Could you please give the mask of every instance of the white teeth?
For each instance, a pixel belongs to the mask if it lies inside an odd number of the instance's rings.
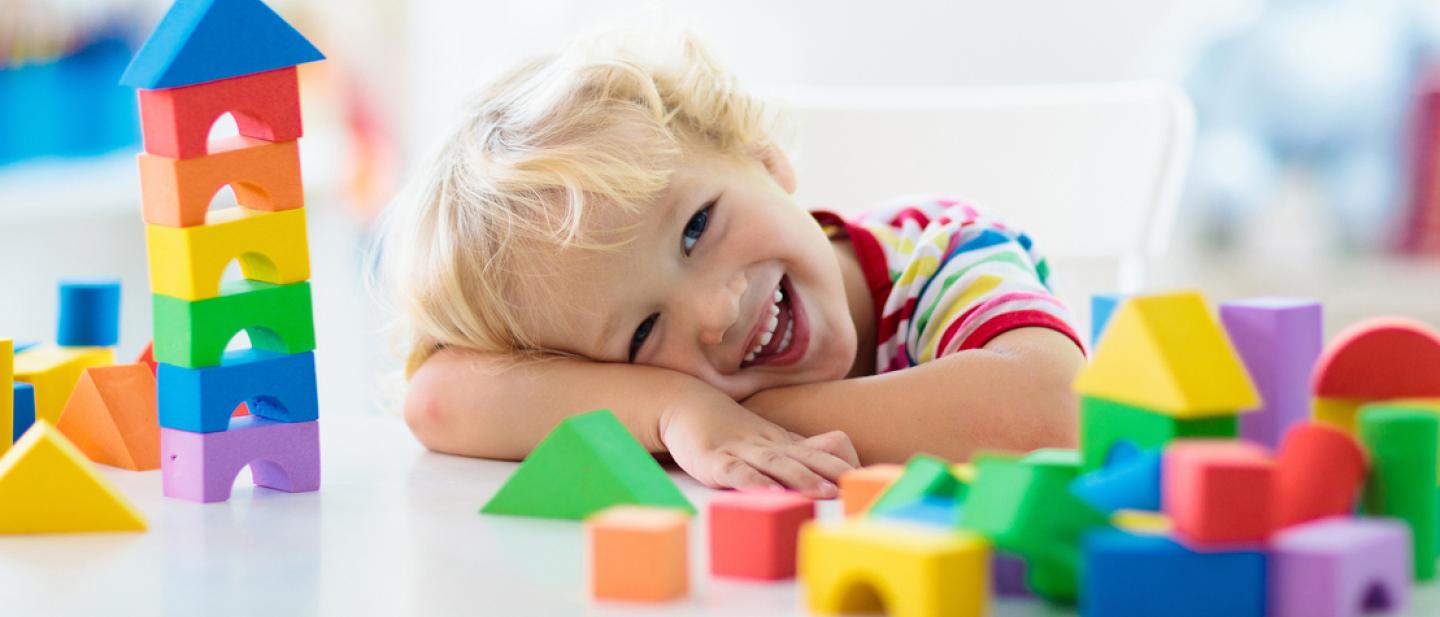
[[[793,319],[787,323],[787,327],[782,337],[780,345],[776,348],[776,353],[780,353],[787,349],[793,337],[794,329],[794,322]]]
[[[784,294],[778,286],[772,294],[773,303],[768,308],[768,320],[762,332],[758,338],[756,344],[744,358],[744,362],[751,362],[760,353],[764,346],[772,341],[779,322],[778,316],[780,312],[779,304],[784,300]],[[793,324],[789,324],[779,349],[783,350],[788,343],[788,338],[793,328]]]
[[[783,294],[780,288],[778,286],[773,294],[773,298],[775,303],[780,303],[783,299]]]
[[[747,362],[753,361],[756,355],[755,352],[752,351],[745,356],[744,360]]]

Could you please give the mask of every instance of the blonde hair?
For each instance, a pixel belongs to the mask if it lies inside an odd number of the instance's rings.
[[[659,37],[652,33],[614,32],[579,39],[561,52],[525,62],[484,89],[433,159],[387,212],[374,246],[382,280],[394,298],[407,378],[437,350],[448,347],[517,354],[531,359],[557,355],[538,347],[517,321],[521,266],[532,277],[523,282],[531,288],[544,261],[534,255],[569,247],[600,251],[624,243],[604,242],[585,222],[602,208],[640,215],[661,196],[684,153],[700,148],[727,155],[752,155],[769,146],[775,115],[767,105],[743,93],[691,33]]]

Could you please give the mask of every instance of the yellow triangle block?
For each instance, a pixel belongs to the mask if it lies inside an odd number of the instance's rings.
[[[48,421],[37,419],[35,423],[0,460],[0,534],[85,532],[94,531],[144,531],[147,526],[145,519],[111,483]]]
[[[1134,297],[1123,303],[1111,320],[1090,365],[1079,375],[1073,386],[1079,394],[1116,401],[1178,418],[1192,418],[1234,414],[1258,407],[1259,398],[1245,369],[1228,338],[1198,292],[1177,293]]]

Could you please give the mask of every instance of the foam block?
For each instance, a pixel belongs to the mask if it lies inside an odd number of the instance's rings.
[[[827,526],[812,522],[801,528],[799,571],[805,590],[806,605],[811,612],[826,614],[882,611],[893,617],[979,617],[986,614],[988,602],[990,545],[981,535],[965,532],[951,532],[883,524],[863,519],[851,519],[841,526]]]
[[[154,358],[153,341],[149,341],[145,345],[137,356],[134,362],[146,365],[154,375],[158,371],[158,367]]]
[[[234,117],[241,136],[269,142],[293,142],[303,135],[296,68],[289,67],[184,87],[139,91],[139,105],[145,152],[173,159],[187,159],[207,155],[210,129],[223,114],[229,113]]]
[[[1130,533],[1146,535],[1172,535],[1174,530],[1170,518],[1161,512],[1157,512],[1138,510],[1118,510],[1111,514],[1111,523],[1116,528]]]
[[[1211,440],[1188,440],[1174,443],[1164,451],[1163,507],[1173,523],[1177,537],[1193,546],[1209,546],[1262,542],[1269,536],[1274,524],[1271,508],[1274,485],[1274,465],[1263,448],[1247,442]]]
[[[138,471],[159,469],[159,426],[157,421],[155,377],[143,363],[86,368],[66,404],[57,427],[92,461],[116,467]]]
[[[1069,487],[1070,492],[1096,510],[1108,514],[1120,509],[1143,510],[1159,510],[1161,506],[1161,482],[1162,456],[1158,448],[1146,451],[1130,453],[1119,457],[1111,457],[1111,461],[1104,468],[1081,475]]]
[[[314,322],[309,283],[278,285],[246,280],[222,282],[219,296],[205,300],[188,301],[159,294],[153,295],[153,315],[155,341],[154,358],[159,362],[189,368],[199,368],[219,365],[230,340],[241,330],[247,331],[252,348],[283,354],[303,353],[315,349]]]
[[[801,525],[815,517],[815,503],[802,496],[785,492],[741,492],[720,494],[709,502],[710,567],[712,575],[764,580],[780,580],[795,576],[798,536]]]
[[[322,59],[323,55],[301,35],[260,0],[176,0],[137,53],[121,78],[121,85],[149,89],[174,88],[293,66]]]
[[[912,457],[907,463],[903,474],[875,499],[869,510],[872,514],[918,501],[926,497],[937,497],[957,501],[964,501],[964,487],[951,472],[950,463],[932,456],[919,454]]]
[[[1252,413],[1243,414],[1240,421],[1241,437],[1275,449],[1290,425],[1309,419],[1310,410],[1310,373],[1323,348],[1323,307],[1312,299],[1258,298],[1221,303],[1220,319],[1260,395],[1261,406]]]
[[[1088,534],[1084,540],[1083,589],[1080,614],[1101,617],[1217,617],[1264,617],[1266,608],[1267,555],[1257,550],[1194,551],[1165,536],[1132,534],[1116,530],[1103,530]]]
[[[1340,333],[1325,350],[1313,370],[1313,394],[1323,398],[1377,400],[1386,399],[1440,397],[1440,335],[1423,323],[1399,318],[1378,318],[1359,323]]]
[[[192,369],[161,363],[158,370],[159,395],[159,426],[186,431],[207,433],[225,431],[238,404],[247,403],[250,414],[280,422],[308,422],[318,419],[318,403],[313,352],[285,355],[253,349],[227,352],[220,366]]]
[[[0,338],[0,387],[12,390],[12,396],[0,396],[0,421],[0,455],[4,454],[9,448],[14,439],[15,411],[15,403],[13,373],[13,340]]]
[[[175,159],[147,153],[138,155],[144,219],[147,224],[174,227],[192,227],[206,224],[206,215],[212,200],[220,188],[227,185],[232,187],[239,205],[252,210],[279,211],[302,208],[304,204],[298,144],[294,141],[272,143],[241,136],[217,138],[211,145],[211,154],[190,159]]]
[[[1293,426],[1285,436],[1277,456],[1272,511],[1275,517],[1275,528],[1280,529],[1332,516],[1344,516],[1354,511],[1367,473],[1368,464],[1364,452],[1355,439],[1341,430],[1314,422],[1305,422]]]
[[[591,595],[597,599],[660,602],[678,599],[688,594],[688,528],[689,516],[686,512],[669,508],[629,505],[620,505],[605,509],[587,518],[584,524],[590,563],[589,572]]]
[[[1090,346],[1092,350],[1097,347],[1104,331],[1117,306],[1123,302],[1130,294],[1124,294],[1113,293],[1109,294],[1096,294],[1091,296],[1091,331]]]
[[[695,509],[656,461],[609,410],[598,410],[566,418],[536,447],[482,509],[480,513],[580,520],[609,506],[629,504],[677,508],[693,514]]]
[[[119,337],[121,286],[119,279],[62,279],[59,285],[59,311],[57,344],[66,347],[104,347],[117,345]]]
[[[280,285],[306,281],[310,275],[304,209],[268,212],[235,207],[209,212],[204,226],[182,228],[157,225],[146,225],[148,260],[152,292],[192,301],[217,297],[221,278],[228,263],[238,259],[244,278]]]
[[[43,345],[35,347],[15,356],[14,379],[31,384],[34,388],[35,417],[56,424],[70,394],[85,368],[114,364],[113,350],[109,348],[61,347]]]
[[[1380,612],[1404,615],[1409,603],[1411,567],[1409,528],[1403,523],[1387,519],[1360,519],[1334,518],[1310,523],[1277,533],[1270,546],[1270,588],[1269,601],[1271,617],[1355,617]]]
[[[1022,598],[1033,598],[1025,583],[1026,577],[1026,570],[1024,561],[1020,558],[1008,555],[1000,551],[993,551],[991,563],[992,594],[999,597]]]
[[[32,384],[20,382],[14,382],[13,387],[13,427],[12,432],[9,436],[9,441],[17,440],[35,423],[35,403],[34,388]],[[4,436],[0,434],[0,440],[4,440]]]
[[[250,466],[253,481],[256,486],[292,493],[317,491],[321,483],[318,422],[274,422],[261,417],[249,416],[234,420],[229,430],[213,433],[197,433],[161,427],[160,434],[162,481],[164,496],[201,503],[223,502],[229,499],[236,476],[246,465]]]
[[[1238,419],[1234,414],[1200,418],[1179,418],[1116,402],[1087,396],[1081,398],[1080,433],[1084,470],[1088,472],[1104,467],[1116,447],[1126,444],[1138,450],[1159,448],[1173,440],[1183,438],[1221,438],[1234,437],[1238,431]]]
[[[1440,506],[1437,502],[1435,470],[1437,463],[1437,418],[1431,412],[1381,406],[1362,409],[1359,421],[1361,437],[1371,457],[1371,468],[1363,499],[1364,509],[1371,514],[1393,517],[1408,523],[1413,541],[1414,576],[1417,581],[1428,581],[1435,577]]]
[[[910,523],[945,529],[959,529],[963,518],[963,508],[960,503],[952,499],[943,497],[922,497],[918,500],[870,512],[871,519]]]
[[[1089,397],[1102,398],[1180,418],[1196,418],[1229,415],[1259,406],[1259,398],[1234,349],[1199,293],[1183,293],[1131,297],[1118,308],[1093,356],[1093,361],[1080,372],[1073,386],[1078,393]]]
[[[40,420],[26,432],[0,460],[0,502],[6,505],[0,509],[0,533],[9,534],[86,532],[95,531],[141,531],[147,528],[145,519],[111,483],[95,469],[61,433],[46,421]]]
[[[847,471],[841,475],[839,486],[845,516],[850,516],[862,513],[868,509],[879,495],[904,473],[904,466],[893,464],[877,464]]]

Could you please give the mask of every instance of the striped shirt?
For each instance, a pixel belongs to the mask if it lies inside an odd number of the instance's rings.
[[[1066,335],[1084,350],[1065,306],[1050,293],[1048,263],[1036,251],[1029,236],[981,214],[965,202],[941,197],[905,197],[893,199],[848,221],[829,211],[811,212],[831,239],[849,237],[870,290],[880,320],[877,329],[877,374],[907,368],[957,351],[978,348],[1005,331],[1023,327],[1047,327]]]

